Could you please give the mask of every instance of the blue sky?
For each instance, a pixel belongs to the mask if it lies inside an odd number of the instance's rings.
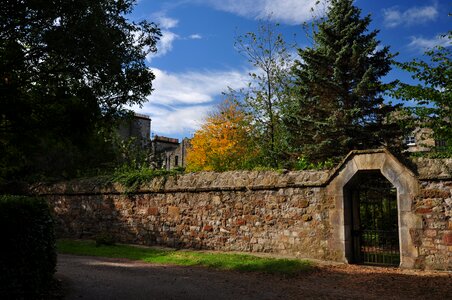
[[[312,15],[310,9],[317,0],[140,0],[129,18],[135,21],[146,19],[158,23],[163,35],[158,45],[158,53],[148,57],[147,63],[157,77],[153,83],[155,90],[142,107],[132,107],[137,112],[149,115],[152,120],[152,134],[181,138],[192,135],[201,124],[206,114],[223,98],[221,94],[229,86],[236,89],[244,87],[249,80],[248,73],[251,68],[244,57],[234,49],[234,40],[237,35],[256,30],[258,26],[258,20],[272,15],[273,20],[281,24],[279,28],[289,43],[295,39],[299,47],[309,45],[301,25],[305,21],[310,22]],[[450,29],[452,17],[448,17],[448,13],[452,11],[452,2],[448,0],[418,0],[378,1],[357,0],[354,4],[362,9],[362,15],[372,14],[371,29],[380,29],[378,37],[382,45],[390,45],[392,52],[399,52],[398,61],[406,61],[416,58],[422,58],[422,53],[428,48],[438,45],[450,46],[451,42],[439,37]],[[399,79],[405,81],[410,81],[410,75],[395,69],[384,80]]]

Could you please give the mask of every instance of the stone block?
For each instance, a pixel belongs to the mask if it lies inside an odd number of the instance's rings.
[[[381,173],[393,184],[396,185],[397,182],[401,174],[405,171],[405,167],[396,162],[393,158],[387,158],[381,169]]]
[[[419,182],[409,171],[405,170],[404,172],[400,174],[396,181],[394,182],[391,181],[397,189],[398,193],[403,194],[410,194],[414,196],[416,196],[419,194],[420,188]]]
[[[247,226],[241,226],[239,227],[241,231],[249,232],[247,231],[249,231],[249,227]]]
[[[179,217],[180,211],[178,207],[174,206],[168,206],[168,209],[167,214],[171,217]]]
[[[212,232],[213,231],[213,227],[209,225],[204,225],[202,230],[208,232]]]
[[[308,214],[304,214],[303,216],[302,214],[302,219],[304,222],[308,222],[312,220],[312,216]]]
[[[422,221],[422,217],[411,212],[400,212],[399,217],[400,215],[400,226],[402,226],[411,229],[421,229],[423,225]]]
[[[265,221],[268,222],[273,220],[273,216],[271,215],[266,215],[265,217]]]
[[[301,200],[300,200],[298,204],[298,207],[303,208],[305,208],[309,206],[309,201],[305,199]]]
[[[328,186],[327,189],[327,193],[331,195],[337,194],[340,197],[342,197],[342,189],[347,182],[357,173],[359,169],[357,167],[354,161],[355,160],[352,160],[348,162],[345,166],[332,181]]]
[[[158,215],[159,211],[157,206],[156,208],[155,206],[153,207],[149,207],[148,210],[148,214],[153,215]]]
[[[246,220],[245,220],[241,218],[236,220],[236,225],[241,226],[246,224]]]
[[[220,204],[222,203],[221,200],[220,196],[216,195],[212,197],[212,204],[216,206],[222,205]]]
[[[343,223],[342,210],[331,210],[330,213],[329,223],[334,227],[344,226],[343,225]]]
[[[264,249],[263,245],[257,244],[253,244],[252,251],[255,252],[262,252]]]
[[[385,162],[386,160],[386,154],[384,153],[376,153],[372,154],[360,154],[353,156],[353,160],[359,170],[380,170]]]
[[[413,197],[411,194],[407,193],[400,193],[399,191],[398,196],[398,210],[401,212],[410,212],[412,211],[412,207]]]
[[[452,246],[452,231],[448,231],[444,233],[443,239],[444,245],[448,246]]]
[[[415,258],[404,256],[401,257],[400,268],[407,269],[412,269],[416,265],[417,259]]]
[[[443,198],[441,199],[449,198],[451,194],[450,191],[435,189],[422,189],[420,193],[420,196],[424,198]]]
[[[428,214],[432,213],[432,208],[430,207],[418,207],[417,209],[416,207],[415,213],[418,214],[422,215],[423,214]]]
[[[424,233],[425,236],[432,238],[436,236],[437,236],[437,232],[436,230],[428,229],[429,230],[425,230]]]
[[[226,228],[221,227],[220,230],[221,233],[229,233],[231,232],[225,229]]]

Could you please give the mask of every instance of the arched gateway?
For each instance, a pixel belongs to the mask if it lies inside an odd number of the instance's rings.
[[[422,219],[413,213],[412,208],[414,198],[419,192],[419,183],[414,174],[386,150],[352,151],[336,170],[327,188],[327,193],[332,199],[334,204],[330,212],[330,221],[332,228],[332,236],[329,247],[341,256],[337,258],[350,263],[360,263],[394,265],[399,265],[404,268],[413,268],[418,256],[418,250],[414,244],[411,234],[422,228]]]

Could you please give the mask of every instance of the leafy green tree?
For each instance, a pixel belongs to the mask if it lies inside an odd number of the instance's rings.
[[[4,0],[0,12],[0,88],[1,92],[0,135],[0,178],[36,173],[60,176],[75,169],[100,163],[110,149],[105,141],[108,137],[116,117],[122,114],[124,105],[142,104],[151,92],[154,75],[145,64],[145,58],[148,53],[156,51],[156,43],[161,33],[155,24],[145,21],[138,23],[131,22],[125,16],[132,11],[135,0],[94,0],[73,1],[69,0]]]
[[[450,48],[442,47],[437,47],[424,53],[428,61],[416,59],[412,61],[404,63],[399,63],[398,66],[404,70],[412,73],[412,78],[420,82],[415,85],[399,82],[394,90],[393,95],[398,98],[408,101],[414,101],[416,105],[408,108],[414,117],[416,125],[433,129],[435,139],[439,141],[445,141],[447,152],[452,153],[452,63],[451,59],[452,55]],[[445,37],[452,41],[452,30]]]
[[[261,163],[275,167],[280,163],[286,149],[286,137],[284,125],[281,121],[281,112],[285,102],[287,102],[290,83],[290,69],[292,62],[290,52],[290,46],[287,45],[281,33],[277,32],[278,24],[274,24],[267,20],[260,23],[257,32],[249,32],[236,38],[235,46],[239,53],[245,56],[252,67],[253,71],[249,73],[250,79],[247,88],[243,89],[238,93],[233,93],[232,98],[238,99],[242,99],[246,110],[252,117],[253,127],[255,131],[255,143],[261,150]]]
[[[390,71],[393,56],[389,51],[389,47],[380,48],[377,38],[378,30],[368,31],[371,20],[370,16],[360,17],[361,10],[353,5],[353,0],[331,0],[325,18],[321,19],[312,35],[313,46],[298,50],[299,59],[295,61],[293,69],[295,81],[295,96],[286,114],[285,122],[290,130],[290,143],[311,162],[323,161],[329,158],[339,158],[354,149],[373,148],[384,146],[391,147],[397,144],[398,133],[397,126],[387,119],[394,107],[383,103],[383,93],[389,88],[380,79]]]

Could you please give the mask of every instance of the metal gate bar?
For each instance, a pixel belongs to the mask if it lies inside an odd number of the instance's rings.
[[[397,192],[387,180],[382,175],[378,174],[369,174],[363,177],[358,186],[354,189],[353,196],[356,200],[354,202],[358,207],[354,211],[359,215],[354,220],[359,223],[357,227],[358,229],[355,235],[355,251],[360,252],[355,254],[358,263],[373,265],[398,266],[400,262],[398,231]]]

